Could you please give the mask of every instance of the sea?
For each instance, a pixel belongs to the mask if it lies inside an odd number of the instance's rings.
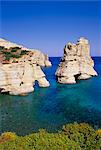
[[[57,68],[60,61],[60,57],[51,57],[50,60],[52,63],[52,67],[46,68],[42,68],[44,72],[46,75],[46,77],[49,81],[51,86],[47,88],[40,88],[36,81],[34,92],[31,93],[25,96],[18,96],[4,95],[0,94],[0,133],[6,132],[9,131],[14,132],[18,135],[26,135],[34,132],[38,132],[39,129],[45,129],[49,132],[56,132],[61,129],[63,125],[70,123],[84,123],[84,122],[89,124],[96,129],[101,128],[101,57],[93,57],[95,64],[94,68],[98,72],[98,76],[97,77],[93,77],[87,80],[79,80],[78,79],[77,84],[70,85],[64,84],[60,84],[56,82],[55,72]]]

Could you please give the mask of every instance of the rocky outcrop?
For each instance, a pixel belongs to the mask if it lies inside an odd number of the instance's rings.
[[[84,38],[80,38],[77,42],[76,44],[68,43],[64,48],[64,55],[57,69],[55,75],[56,73],[57,80],[59,83],[70,84],[76,83],[76,80],[79,79],[87,79],[93,76],[96,76],[97,74],[98,73],[94,70],[93,66],[94,68],[94,63],[91,57],[90,56],[90,46],[88,40]]]
[[[0,43],[0,46],[2,46],[6,47],[8,51],[11,50],[7,48],[14,47],[18,47],[22,48],[16,51],[18,51],[17,53],[18,55],[19,50],[27,50],[25,54],[18,58],[14,58],[12,57],[8,60],[10,61],[5,61],[5,59],[1,57],[2,60],[0,64],[0,92],[3,93],[7,92],[8,93],[14,95],[23,95],[30,92],[34,91],[34,87],[35,81],[38,81],[40,87],[47,87],[50,85],[48,81],[46,80],[45,75],[41,68],[41,66],[47,66],[45,67],[51,66],[51,62],[49,60],[47,55],[45,55],[41,52],[37,50],[34,50],[26,48],[22,46],[22,47],[18,45],[10,43],[10,41],[8,45],[8,42],[2,39]],[[1,55],[2,57],[2,53],[0,51]],[[4,50],[5,52],[5,49]]]
[[[3,51],[9,52],[10,48],[17,48],[18,50],[18,51],[14,53],[13,51],[13,54],[21,53],[21,51],[25,51],[27,52],[26,55],[21,55],[21,57],[19,57],[19,59],[12,57],[11,58],[8,62],[9,63],[13,63],[14,61],[14,63],[18,62],[16,63],[28,61],[36,64],[40,66],[44,66],[49,67],[52,65],[50,61],[49,60],[48,55],[43,54],[40,50],[33,49],[27,48],[21,45],[19,45],[15,43],[10,42],[1,38],[0,39],[0,47],[4,47],[5,49]],[[7,62],[3,57],[2,52],[1,54],[1,49],[0,51],[0,63],[4,63]]]

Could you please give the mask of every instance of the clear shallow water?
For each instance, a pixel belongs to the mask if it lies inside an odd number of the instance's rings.
[[[30,94],[24,97],[20,96],[0,95],[0,133],[7,131],[12,131],[19,135],[25,135],[33,132],[33,131],[37,132],[40,128],[44,128],[50,132],[55,132],[62,127],[63,124],[74,122],[86,122],[90,124],[96,128],[101,128],[101,58],[93,58],[95,61],[95,68],[99,74],[99,76],[98,77],[94,77],[88,80],[86,80],[78,81],[78,83],[74,85],[65,85],[57,83],[55,79],[55,74],[54,76],[58,63],[59,65],[60,58],[49,58],[52,62],[53,66],[50,68],[45,68],[43,69],[46,74],[47,78],[50,82],[51,86],[48,88],[40,88],[36,85],[34,93],[30,93]]]

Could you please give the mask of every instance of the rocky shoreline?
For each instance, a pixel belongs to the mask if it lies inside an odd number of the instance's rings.
[[[38,81],[39,86],[42,87],[46,87],[50,86],[50,84],[47,80],[44,73],[41,68],[41,66],[48,67],[52,66],[51,65],[51,62],[49,61],[48,56],[37,50],[34,50],[19,46],[5,40],[1,39],[0,44],[0,45],[2,49],[0,52],[2,56],[2,54],[5,50],[6,52],[5,54],[10,57],[6,57],[11,59],[7,60],[5,60],[5,56],[0,59],[0,92],[3,93],[8,93],[12,95],[24,95],[30,92],[34,91],[34,85],[35,81]],[[14,54],[15,50],[19,52],[20,50],[21,52],[20,55],[17,54],[19,53]],[[21,54],[23,52],[27,52],[22,55]],[[17,58],[14,56],[20,56]],[[16,49],[11,49],[11,48],[15,48]],[[13,56],[12,54],[13,52]]]

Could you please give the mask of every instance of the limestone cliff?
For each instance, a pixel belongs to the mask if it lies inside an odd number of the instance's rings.
[[[88,40],[84,38],[80,38],[77,42],[76,44],[68,43],[64,48],[64,55],[57,69],[55,75],[56,73],[57,81],[60,83],[71,84],[76,83],[76,79],[87,79],[93,76],[96,76],[97,74],[93,67],[94,67],[94,63],[91,57],[90,56],[90,46]]]
[[[37,50],[35,50],[29,49],[7,41],[2,39],[0,39],[0,92],[3,93],[7,92],[8,93],[14,95],[25,94],[34,91],[34,84],[37,79],[38,82],[40,87],[47,87],[50,85],[48,81],[46,80],[45,75],[42,70],[41,67],[42,66],[51,66],[51,62],[49,61],[48,56]]]

